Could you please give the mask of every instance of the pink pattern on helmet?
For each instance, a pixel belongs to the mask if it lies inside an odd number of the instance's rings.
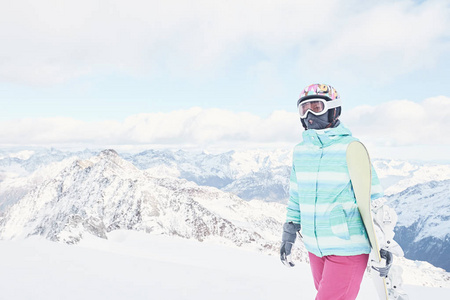
[[[300,99],[306,96],[314,95],[318,95],[325,96],[331,99],[332,100],[339,99],[339,95],[335,89],[331,86],[326,84],[312,84],[308,86],[301,92],[299,99]]]

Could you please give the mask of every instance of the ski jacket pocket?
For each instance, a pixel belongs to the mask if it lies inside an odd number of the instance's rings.
[[[333,233],[335,235],[340,238],[347,240],[349,240],[350,236],[348,227],[345,213],[341,204],[337,204],[332,210],[330,214],[330,226]]]

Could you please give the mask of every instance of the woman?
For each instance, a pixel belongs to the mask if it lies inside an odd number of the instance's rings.
[[[297,102],[301,123],[305,129],[302,142],[295,146],[293,154],[293,162],[290,180],[290,197],[287,207],[287,219],[283,228],[282,245],[280,249],[281,259],[285,265],[292,267],[291,250],[297,232],[301,231],[302,240],[309,253],[310,264],[317,293],[316,300],[334,299],[356,299],[371,249],[363,223],[357,207],[346,163],[346,150],[349,143],[356,140],[348,129],[340,123],[339,118],[341,111],[341,99],[334,88],[325,84],[312,84],[303,89]],[[374,169],[372,167],[372,200],[382,197],[382,189]],[[383,255],[392,259],[392,253],[388,252]]]

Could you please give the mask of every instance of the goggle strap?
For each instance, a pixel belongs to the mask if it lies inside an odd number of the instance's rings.
[[[341,103],[341,99],[336,99],[338,100],[327,101],[326,104],[327,102],[326,107],[327,105],[328,109],[332,108],[336,108],[341,106],[342,102]]]

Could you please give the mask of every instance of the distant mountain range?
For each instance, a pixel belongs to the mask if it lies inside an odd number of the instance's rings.
[[[219,209],[224,212],[229,209],[236,212],[235,219],[239,221],[230,225],[239,237],[228,233],[226,240],[261,248],[274,248],[279,239],[279,230],[284,218],[284,204],[287,200],[291,155],[290,150],[262,151],[232,151],[220,154],[194,153],[185,151],[151,150],[136,154],[117,154],[113,151],[103,151],[97,157],[98,151],[65,152],[55,149],[47,150],[23,151],[12,153],[0,152],[0,214],[3,215],[1,237],[8,238],[19,235],[42,234],[51,239],[75,243],[86,231],[101,237],[114,228],[125,228],[173,234],[200,239],[215,236],[224,237],[218,228],[232,218],[219,214],[213,218],[211,214],[217,207],[209,206],[208,198],[218,199],[213,203],[228,203],[229,193],[239,196],[232,199],[240,205]],[[390,160],[374,160],[374,165],[385,189],[389,205],[394,208],[399,216],[395,238],[403,248],[407,258],[425,260],[449,270],[450,221],[450,165],[442,165]],[[241,214],[248,209],[253,210],[255,205],[262,211],[258,218],[247,216],[250,220],[242,221]],[[182,199],[184,204],[177,204],[179,211],[173,212],[167,199]],[[204,216],[217,221],[200,221],[194,216]],[[189,193],[205,195],[203,200],[191,197]],[[146,202],[145,198],[157,191],[161,193]],[[164,213],[153,217],[155,206]],[[51,216],[56,213],[61,219],[53,220]],[[278,203],[263,203],[249,200],[259,200]],[[24,227],[22,231],[10,231],[14,228]],[[180,189],[186,195],[186,199],[180,196]],[[140,199],[139,207],[131,205]],[[172,216],[171,222],[161,216]],[[192,226],[198,229],[189,232]],[[196,227],[208,228],[202,231]],[[33,220],[30,224],[25,218]],[[88,212],[84,207],[91,207]],[[20,205],[12,206],[19,201]]]
[[[125,159],[130,161],[140,169],[144,169],[153,174],[171,174],[204,186],[212,186],[233,193],[246,200],[252,200],[256,199],[268,202],[285,202],[288,196],[288,188],[291,159],[290,151],[285,150],[269,151],[247,151],[243,152],[231,151],[219,154],[195,153],[180,151],[173,152],[165,150],[160,151],[150,150],[134,155],[122,155]]]

